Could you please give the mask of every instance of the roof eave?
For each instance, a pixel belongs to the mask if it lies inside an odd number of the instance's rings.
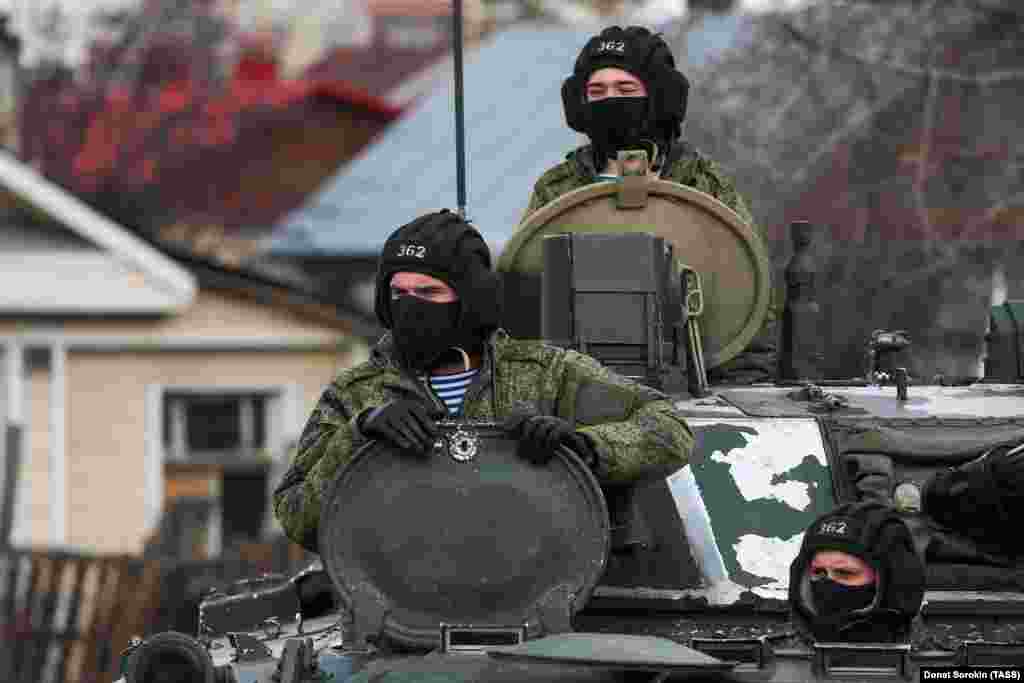
[[[0,154],[0,182],[19,197],[56,220],[67,228],[110,252],[119,261],[148,275],[170,297],[170,311],[183,309],[193,303],[198,286],[193,275],[157,250],[50,181],[4,152]]]

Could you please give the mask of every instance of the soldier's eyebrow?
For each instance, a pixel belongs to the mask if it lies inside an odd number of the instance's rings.
[[[605,82],[595,82],[587,85],[587,89],[602,89],[606,88],[610,85],[613,85],[619,88],[630,87],[639,88],[642,84],[635,80],[620,80],[609,83]]]
[[[393,285],[390,288],[393,293],[396,292],[410,291],[422,294],[433,294],[443,291],[438,285],[429,285],[415,286],[411,288],[405,288]]]

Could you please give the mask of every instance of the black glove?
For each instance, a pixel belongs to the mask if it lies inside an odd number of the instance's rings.
[[[399,399],[375,408],[360,420],[359,428],[366,436],[385,440],[405,450],[425,454],[429,454],[440,434],[434,418],[428,413],[428,409],[420,402],[409,399]],[[433,415],[438,416],[439,411],[435,411]]]
[[[574,429],[571,423],[555,416],[514,414],[505,421],[504,426],[509,435],[519,440],[517,451],[518,456],[534,464],[546,464],[554,455],[554,451],[560,444],[572,449],[589,467],[594,468],[600,459],[597,450],[590,438]]]
[[[923,498],[924,511],[941,524],[958,531],[981,543],[1004,546],[1015,545],[1014,553],[1019,554],[1024,550],[1024,545],[1010,540],[1004,531],[1018,517],[1024,498],[1024,448],[1017,450],[1019,445],[996,447],[977,458],[958,467],[940,472],[933,476],[924,489]]]
[[[991,449],[981,456],[956,468],[959,477],[952,477],[959,485],[984,496],[998,496],[1002,498],[1024,498],[1024,444],[999,446]]]
[[[1002,446],[994,449],[988,457],[992,459],[991,470],[993,475],[1006,495],[1014,497],[1024,497],[1024,444],[1016,444],[1011,446]]]

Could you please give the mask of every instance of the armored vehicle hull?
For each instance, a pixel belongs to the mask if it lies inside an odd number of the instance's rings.
[[[292,683],[311,681],[614,681],[633,680],[812,681],[912,681],[921,666],[1024,664],[1024,572],[1013,558],[921,521],[921,487],[934,472],[966,462],[996,445],[1024,442],[1024,384],[973,381],[927,385],[882,362],[887,353],[906,351],[905,335],[877,333],[866,347],[874,365],[859,379],[826,381],[815,377],[813,282],[806,269],[788,281],[785,373],[798,381],[707,388],[705,371],[738,355],[766,320],[772,288],[762,245],[751,229],[715,200],[658,180],[638,187],[605,183],[568,194],[542,210],[503,254],[499,266],[529,282],[540,299],[521,305],[541,334],[559,328],[558,342],[590,352],[609,366],[672,391],[698,442],[687,467],[635,492],[636,543],[624,550],[610,543],[608,512],[596,481],[572,453],[561,451],[548,469],[515,458],[513,444],[494,425],[444,424],[446,439],[431,459],[414,464],[371,444],[338,476],[324,509],[320,543],[325,570],[340,597],[340,611],[305,618],[296,583],[203,602],[200,634],[156,637],[136,645],[126,657],[129,683],[154,682],[167,662],[193,668],[187,680]],[[840,503],[871,499],[894,504],[921,530],[914,539],[927,562],[926,603],[908,643],[815,643],[792,624],[786,599],[790,568],[808,524]],[[628,248],[637,258],[616,261],[608,287],[596,281],[607,248]],[[595,319],[604,305],[644,311],[625,330],[616,319]],[[700,240],[717,234],[714,249]]]

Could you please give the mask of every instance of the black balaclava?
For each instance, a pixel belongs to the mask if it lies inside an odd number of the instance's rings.
[[[865,608],[871,605],[877,592],[877,584],[873,583],[861,586],[850,586],[836,581],[828,577],[818,577],[811,575],[810,580],[811,592],[816,610],[824,615],[846,615],[856,610]]]
[[[656,146],[663,152],[670,142],[680,137],[682,121],[685,117],[689,84],[684,75],[675,69],[675,61],[668,46],[661,37],[642,27],[632,26],[624,29],[613,25],[588,41],[576,61],[573,75],[564,82],[562,92],[566,121],[570,127],[587,135],[595,146],[595,162],[615,158],[617,152],[623,149],[647,148],[651,154]],[[595,71],[608,67],[620,68],[632,74],[644,83],[648,95],[644,97],[615,97],[587,103],[585,91],[587,81]]]
[[[908,638],[912,621],[919,611],[924,594],[925,578],[923,563],[915,551],[909,531],[894,508],[873,502],[842,505],[815,520],[805,532],[801,548],[790,569],[789,600],[795,624],[804,632],[819,641],[872,642],[898,642]],[[849,587],[827,578],[813,578],[810,574],[810,563],[817,551],[841,551],[862,559],[875,570],[876,583],[862,587]]]
[[[500,298],[497,274],[491,270],[490,252],[479,232],[456,214],[445,209],[418,218],[395,231],[386,241],[380,258],[376,282],[375,312],[382,325],[391,330],[398,357],[406,367],[419,372],[426,372],[449,350],[455,347],[468,351],[479,348],[489,333],[498,326],[500,315]],[[405,271],[429,275],[447,282],[460,298],[453,303],[433,303],[407,295],[391,300],[390,287],[392,275]]]
[[[658,148],[664,149],[663,144],[659,145],[658,136],[650,122],[648,97],[610,97],[584,104],[588,118],[588,134],[594,146],[598,159],[615,159],[619,150],[638,149],[646,149],[653,164]]]

